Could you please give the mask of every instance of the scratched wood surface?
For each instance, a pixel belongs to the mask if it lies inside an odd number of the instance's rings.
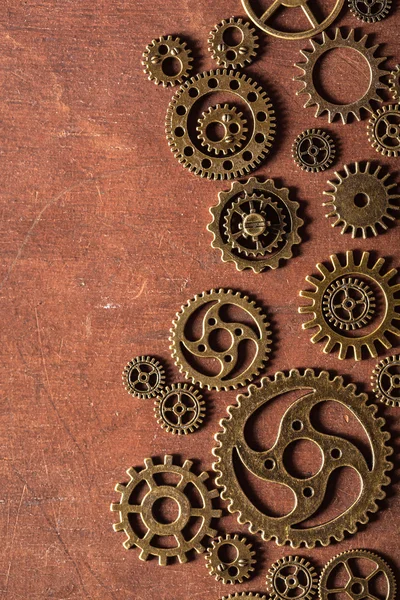
[[[293,166],[289,151],[294,137],[306,127],[326,127],[339,142],[340,154],[336,167],[357,160],[374,160],[398,170],[396,160],[380,159],[366,139],[366,119],[344,126],[339,122],[328,125],[326,117],[315,119],[313,109],[303,109],[293,66],[306,42],[287,42],[261,36],[261,58],[247,71],[262,80],[276,107],[279,129],[274,153],[257,173],[284,183],[301,203],[306,225],[299,254],[281,269],[258,275],[222,263],[218,252],[210,248],[209,208],[227,185],[196,178],[181,168],[168,149],[164,134],[164,115],[172,92],[155,87],[142,73],[140,58],[145,45],[160,34],[183,34],[196,50],[196,70],[213,68],[205,40],[213,24],[231,15],[244,15],[239,0],[150,2],[118,0],[6,1],[0,6],[1,248],[0,276],[2,337],[1,352],[1,538],[0,596],[6,599],[53,599],[216,600],[231,591],[207,575],[203,556],[192,556],[189,564],[159,568],[156,561],[139,562],[137,550],[125,551],[122,546],[123,534],[113,533],[109,502],[118,499],[112,487],[124,479],[127,466],[142,466],[144,457],[173,453],[177,459],[195,459],[196,471],[211,469],[213,436],[236,393],[207,393],[210,416],[203,428],[193,436],[177,439],[158,429],[150,403],[130,398],[121,385],[121,371],[126,362],[136,355],[153,354],[168,364],[171,382],[181,379],[169,356],[168,332],[174,313],[190,296],[213,287],[230,287],[250,293],[266,307],[274,325],[274,354],[266,373],[307,366],[339,372],[366,391],[374,360],[339,362],[335,355],[323,356],[320,345],[311,346],[296,307],[305,276],[314,272],[316,262],[348,249],[370,250],[399,267],[399,226],[375,239],[353,241],[328,225],[321,202],[329,174],[307,175]],[[340,551],[359,546],[382,552],[396,569],[399,565],[400,490],[395,470],[394,483],[377,516],[355,536],[325,548],[297,551],[320,566]],[[390,68],[399,62],[400,10],[379,24],[361,26],[344,8],[337,24],[372,33],[373,42],[381,42]],[[339,57],[320,71],[328,87],[343,97],[366,85],[366,71],[357,59]],[[234,591],[265,591],[265,573],[270,563],[291,551],[249,536],[256,544],[260,560],[257,576]],[[399,450],[400,420],[396,411],[382,408]],[[221,531],[247,531],[226,515],[220,522]]]

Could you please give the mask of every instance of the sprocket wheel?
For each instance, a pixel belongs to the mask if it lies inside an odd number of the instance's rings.
[[[302,132],[296,139],[292,147],[292,155],[295,162],[300,168],[306,171],[315,173],[323,171],[329,168],[335,159],[336,151],[335,145],[330,135],[325,131],[318,129],[309,129]]]
[[[362,281],[350,277],[346,277],[335,281],[327,290],[323,299],[323,311],[326,319],[336,327],[347,331],[352,330],[366,326],[373,317],[375,313],[376,301],[373,293],[369,286]]]
[[[313,566],[306,559],[295,556],[288,556],[280,559],[272,565],[268,571],[266,579],[267,585],[271,600],[311,600],[317,591],[318,583],[318,576]]]
[[[238,148],[242,147],[245,140],[248,129],[246,126],[247,122],[242,113],[238,111],[235,106],[231,107],[227,104],[222,105],[218,104],[209,108],[208,111],[204,112],[198,122],[197,131],[201,145],[206,147],[209,152],[213,152],[217,155],[221,154],[226,155],[230,152],[234,152]],[[209,134],[209,129],[216,125],[220,126],[223,132],[221,136],[213,140]]]
[[[392,407],[400,407],[400,355],[393,355],[382,360],[375,368],[371,376],[372,382],[372,388],[378,400]]]
[[[156,418],[161,427],[170,433],[179,435],[192,433],[198,429],[204,420],[206,409],[205,402],[199,392],[194,387],[185,383],[183,384],[173,384],[169,387],[167,386],[161,395],[156,399],[154,409]]]
[[[256,56],[257,50],[259,46],[257,42],[259,38],[256,34],[255,29],[247,22],[239,18],[232,17],[227,20],[223,20],[217,25],[213,29],[210,33],[208,40],[208,50],[212,53],[212,57],[217,63],[220,66],[233,69],[243,67],[252,62]],[[227,41],[231,33],[240,33],[240,39],[238,43]]]
[[[239,537],[237,534],[233,535],[227,534],[212,541],[212,545],[208,548],[205,556],[206,560],[206,565],[210,575],[224,584],[235,584],[242,583],[245,579],[249,579],[254,569],[254,565],[256,561],[254,557],[255,553],[245,537]],[[222,560],[219,553],[222,547],[228,547],[233,548],[236,554],[235,559],[228,561]]]
[[[385,156],[392,157],[398,157],[400,153],[400,104],[395,105],[386,105],[378,108],[369,121],[368,128],[368,138],[373,148],[378,152]]]
[[[157,85],[161,84],[163,87],[174,86],[182,83],[188,77],[192,67],[192,54],[186,43],[176,36],[168,36],[159,38],[154,40],[147,46],[143,55],[142,65],[144,66],[144,73],[148,75],[148,79]],[[169,61],[174,61],[179,67],[177,73],[169,74],[167,67]]]
[[[393,0],[349,0],[348,4],[351,11],[355,17],[364,22],[370,23],[374,23],[382,20],[389,14]]]
[[[164,368],[160,362],[154,358],[149,356],[140,356],[131,360],[126,366],[122,374],[122,378],[124,386],[128,393],[135,397],[148,399],[156,397],[163,390],[165,383],[165,372]]]

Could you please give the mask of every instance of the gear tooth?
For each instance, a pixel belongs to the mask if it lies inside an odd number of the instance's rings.
[[[135,480],[136,479],[138,474],[135,468],[131,467],[125,472],[127,473],[131,480]]]
[[[116,492],[123,494],[125,492],[126,488],[126,486],[120,483],[117,483],[114,488]]]
[[[119,503],[111,503],[110,506],[110,511],[115,512],[120,512],[121,506],[121,504]]]

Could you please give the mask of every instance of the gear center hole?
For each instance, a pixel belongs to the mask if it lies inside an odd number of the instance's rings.
[[[364,591],[364,587],[360,582],[356,582],[351,586],[351,590],[354,595],[359,595],[363,593]]]
[[[206,129],[206,135],[209,140],[213,142],[218,142],[222,141],[225,137],[227,132],[225,125],[223,123],[216,121],[209,123]]]
[[[290,475],[298,479],[307,479],[319,472],[322,467],[323,461],[323,454],[317,443],[307,439],[299,439],[290,443],[286,448],[283,455],[283,463],[285,468]]]
[[[235,26],[227,27],[223,33],[222,37],[225,44],[230,47],[236,47],[243,42],[244,36],[242,30]]]
[[[168,525],[176,522],[180,515],[180,509],[179,505],[176,500],[168,497],[163,497],[156,500],[153,505],[152,509],[152,513],[155,520],[159,523],[164,525]]]
[[[212,331],[209,336],[209,345],[212,350],[216,352],[225,352],[230,349],[233,343],[233,338],[231,333],[227,330],[221,328],[217,328]]]
[[[182,69],[182,65],[179,59],[173,56],[169,56],[164,59],[162,63],[162,69],[165,75],[169,77],[173,77],[179,75]]]
[[[237,548],[232,544],[228,543],[222,545],[218,550],[218,557],[220,561],[226,565],[233,565],[237,560],[239,555]],[[236,571],[235,575],[238,573]]]
[[[359,193],[354,196],[354,202],[355,206],[359,208],[363,208],[367,206],[370,202],[370,197],[366,194],[362,192]]]

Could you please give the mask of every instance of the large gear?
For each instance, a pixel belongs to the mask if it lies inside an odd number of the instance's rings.
[[[314,291],[301,291],[299,295],[310,300],[312,304],[299,307],[299,312],[312,316],[311,320],[303,324],[303,329],[317,328],[318,330],[311,339],[314,344],[326,338],[326,343],[323,349],[324,354],[331,353],[338,345],[339,349],[338,359],[345,359],[350,348],[353,350],[355,361],[363,359],[362,352],[364,347],[373,358],[377,356],[376,344],[379,343],[387,349],[391,348],[392,344],[386,336],[387,332],[400,337],[400,330],[395,323],[400,321],[400,314],[398,310],[400,302],[396,295],[400,290],[400,284],[393,284],[389,283],[397,273],[396,268],[384,273],[382,270],[385,263],[383,258],[378,259],[372,267],[369,266],[370,252],[363,252],[360,261],[356,262],[352,251],[347,251],[346,260],[344,267],[341,263],[337,255],[331,255],[331,271],[321,263],[316,265],[321,277],[306,277],[307,282],[313,286]],[[381,297],[380,309],[379,313],[372,322],[366,333],[356,336],[348,334],[334,326],[336,325],[324,316],[324,300],[329,289],[334,283],[348,277],[353,277],[368,284],[373,291],[377,290]]]
[[[397,157],[400,153],[400,104],[395,105],[386,105],[378,108],[369,121],[368,128],[368,137],[371,144],[374,149],[383,155],[390,157]]]
[[[212,53],[212,57],[217,63],[220,66],[233,69],[246,66],[246,64],[250,64],[256,56],[258,46],[258,37],[255,31],[248,22],[244,21],[240,18],[231,17],[229,20],[223,20],[217,25],[213,29],[210,33],[208,40],[208,50]],[[239,32],[241,39],[236,43],[227,39],[232,32]]]
[[[329,168],[332,164],[335,158],[336,150],[333,140],[327,132],[319,129],[308,129],[301,133],[296,139],[292,147],[292,155],[295,162],[300,168],[308,172],[320,172]]]
[[[390,91],[394,100],[396,100],[399,104],[400,100],[400,65],[397,65],[395,69],[390,73],[389,80],[389,85]]]
[[[159,361],[152,357],[148,356],[141,356],[133,359],[126,365],[122,374],[122,378],[124,386],[128,393],[135,397],[143,398],[147,399],[155,397],[162,392],[165,384],[165,372],[164,368]]]
[[[380,175],[381,169],[379,165],[373,170],[371,164],[367,162],[364,169],[357,162],[351,165],[344,165],[344,173],[335,172],[337,181],[327,181],[334,191],[323,191],[324,195],[329,196],[330,200],[323,204],[329,208],[327,216],[335,219],[331,227],[342,226],[341,234],[345,234],[349,229],[354,239],[359,232],[366,239],[370,231],[374,236],[378,236],[378,226],[387,231],[388,227],[385,221],[395,221],[395,217],[390,212],[399,210],[399,206],[394,203],[400,201],[400,195],[392,192],[392,188],[397,188],[396,183],[389,184],[385,182],[390,176],[390,172],[384,176]]]
[[[368,23],[372,23],[380,21],[386,17],[389,13],[391,8],[392,0],[349,0],[348,3],[351,12],[360,20]]]
[[[167,386],[162,393],[156,400],[154,409],[156,418],[161,427],[173,434],[188,434],[197,430],[200,426],[204,419],[206,410],[205,403],[200,393],[194,387],[185,383],[183,384],[174,384],[170,387]]]
[[[258,273],[267,268],[275,269],[279,267],[280,260],[289,260],[293,255],[292,248],[301,241],[298,231],[304,222],[297,215],[299,204],[289,198],[289,189],[277,187],[273,180],[262,181],[253,177],[244,182],[233,182],[229,191],[219,193],[219,200],[217,205],[210,208],[213,219],[207,228],[213,235],[212,247],[217,248],[221,251],[223,262],[234,262],[238,270],[249,268]]]
[[[334,281],[326,291],[322,303],[322,309],[325,317],[333,326],[345,331],[354,330],[366,326],[373,317],[375,313],[376,301],[374,294],[368,285],[361,281],[352,277],[344,277],[344,278]]]
[[[381,101],[378,95],[378,90],[388,87],[379,80],[388,73],[379,66],[387,59],[383,57],[375,57],[378,46],[367,47],[368,35],[363,36],[360,40],[356,42],[353,28],[346,38],[342,29],[336,28],[333,40],[324,31],[321,44],[311,39],[312,50],[304,50],[300,52],[306,60],[304,63],[296,63],[297,67],[303,71],[302,75],[294,78],[305,85],[296,95],[307,94],[309,98],[303,107],[316,106],[315,118],[327,111],[330,123],[339,114],[344,125],[347,123],[349,115],[353,114],[357,120],[360,120],[360,112],[362,108],[372,113],[371,101]],[[347,104],[336,104],[323,97],[316,89],[314,78],[314,70],[318,61],[328,52],[336,48],[350,48],[356,51],[367,61],[369,68],[370,80],[368,88],[362,98]]]
[[[374,369],[371,378],[372,388],[378,400],[387,405],[393,407],[400,407],[400,355],[393,355],[382,360]]]
[[[237,404],[228,408],[229,416],[221,421],[223,432],[216,434],[217,446],[213,451],[217,461],[212,465],[217,474],[216,483],[222,487],[221,498],[228,501],[228,510],[232,513],[238,513],[238,521],[242,524],[247,523],[252,533],[260,532],[265,541],[274,539],[279,546],[289,542],[295,548],[303,544],[310,548],[317,544],[328,545],[332,540],[343,541],[346,532],[354,535],[359,523],[367,524],[370,512],[378,511],[377,501],[386,497],[383,487],[391,483],[387,473],[394,466],[387,460],[393,450],[386,444],[391,437],[383,428],[385,420],[376,417],[377,405],[368,404],[367,394],[357,394],[354,384],[344,386],[342,377],[330,377],[329,373],[322,371],[318,376],[309,368],[303,374],[293,369],[288,376],[280,372],[273,378],[263,378],[258,386],[250,385],[247,394],[237,396]],[[253,449],[246,438],[246,424],[254,413],[276,398],[297,390],[295,399],[283,415],[273,446],[266,450]],[[328,482],[332,473],[342,467],[350,467],[358,473],[361,484],[359,495],[343,512],[322,523],[306,523],[317,514],[321,506],[330,493]],[[350,412],[356,423],[364,429],[368,440],[367,456],[347,437],[347,433],[331,435],[324,433],[311,417],[313,408],[328,401],[333,401]],[[280,483],[294,494],[293,508],[285,515],[273,516],[256,506],[246,487],[241,484],[237,474],[245,469],[258,479],[260,487],[265,482]],[[322,460],[321,467],[313,476],[301,479],[291,475],[285,467],[284,453],[291,443],[301,439],[312,440],[320,449]],[[370,452],[372,457],[372,464],[366,459]]]
[[[242,113],[238,111],[235,106],[231,107],[227,104],[222,105],[218,104],[211,107],[205,112],[202,115],[198,122],[197,130],[200,143],[207,148],[209,152],[215,152],[216,155],[222,154],[226,155],[230,152],[234,152],[238,148],[242,147],[245,140],[248,129],[246,126],[247,122]],[[221,137],[214,139],[210,138],[209,129],[218,124],[222,129]]]
[[[313,566],[306,559],[295,556],[288,556],[278,560],[269,568],[266,579],[268,592],[271,600],[311,600],[317,591],[318,585],[318,576]]]
[[[192,56],[191,52],[186,43],[178,37],[169,36],[165,37],[161,37],[152,41],[147,47],[143,55],[142,65],[144,66],[144,72],[148,75],[148,79],[152,81],[157,85],[161,84],[165,87],[181,84],[189,75],[192,68]],[[178,71],[169,73],[167,66],[172,61],[179,66]]]
[[[269,324],[260,308],[246,296],[234,291],[220,289],[201,293],[184,305],[174,319],[170,337],[172,354],[176,364],[187,379],[209,389],[223,390],[234,389],[244,385],[258,375],[268,357],[271,342]],[[239,345],[246,340],[252,340],[254,349],[253,354],[247,361],[239,353]],[[197,320],[196,313],[200,307],[205,311],[199,323],[201,334],[194,336],[189,334],[190,326]],[[229,347],[220,347],[214,337],[222,330],[229,335],[230,343]],[[230,319],[225,320],[222,311],[231,308],[238,310],[241,315],[237,321]],[[220,370],[215,374],[210,374],[208,369],[198,362],[205,358],[210,365],[210,358]]]
[[[257,83],[245,75],[235,71],[218,69],[199,74],[186,82],[178,89],[169,106],[166,117],[166,133],[168,144],[180,164],[194,174],[210,179],[221,180],[241,177],[258,167],[269,152],[275,135],[275,119],[273,107],[266,93]],[[202,147],[200,140],[190,126],[190,122],[194,117],[200,101],[207,97],[212,96],[213,92],[223,93],[245,105],[247,113],[251,116],[249,124],[250,135],[246,139],[246,143],[232,154],[220,157]]]
[[[245,537],[239,537],[236,533],[234,536],[227,534],[212,541],[212,545],[208,548],[205,556],[206,560],[206,565],[210,575],[224,584],[233,584],[242,583],[245,579],[249,579],[254,570],[255,558],[255,553],[250,544]],[[221,559],[220,550],[225,546],[234,549],[236,556],[233,560],[226,561]]]
[[[187,459],[182,466],[174,465],[172,456],[166,455],[162,464],[154,464],[150,458],[144,460],[145,468],[139,472],[132,468],[128,469],[129,481],[126,485],[118,483],[114,489],[121,494],[120,502],[111,504],[111,511],[119,513],[120,521],[113,526],[114,531],[124,531],[128,537],[123,544],[126,549],[136,546],[141,549],[140,560],[147,560],[150,555],[157,556],[161,565],[166,565],[169,558],[177,557],[181,563],[187,561],[187,553],[193,549],[200,553],[206,551],[201,542],[205,536],[214,537],[217,533],[210,527],[212,518],[221,517],[221,511],[212,508],[212,499],[218,497],[218,490],[208,490],[205,483],[209,476],[205,471],[198,476],[191,472],[192,462]],[[179,513],[177,519],[172,522],[160,522],[153,514],[153,509],[156,502],[163,499],[173,499],[179,507]],[[189,498],[184,492],[188,484],[194,487],[201,500],[201,506],[192,506]],[[201,520],[196,533],[185,534],[184,530],[191,517],[199,517]],[[144,482],[148,489],[139,504],[132,503],[132,497],[138,487]],[[176,546],[167,548],[158,546],[154,538],[170,537],[174,537],[176,541]],[[181,478],[177,485],[168,483],[160,484],[160,477],[172,474]],[[139,533],[130,519],[131,514],[136,515],[141,521],[142,525],[146,530],[146,534]]]

